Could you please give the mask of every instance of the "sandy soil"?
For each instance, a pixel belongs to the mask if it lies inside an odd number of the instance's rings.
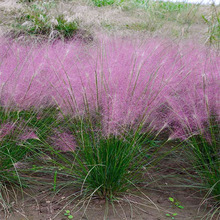
[[[6,218],[3,211],[0,211],[0,220],[67,220],[68,218],[64,216],[65,210],[70,210],[75,219],[90,220],[103,220],[106,213],[106,207],[108,207],[108,220],[161,220],[172,219],[165,215],[168,214],[178,213],[174,220],[211,220],[209,213],[212,207],[209,203],[203,202],[204,194],[196,190],[193,190],[187,187],[189,176],[182,172],[178,168],[186,166],[181,162],[173,160],[172,156],[164,159],[161,166],[157,172],[158,167],[148,170],[143,178],[144,182],[136,186],[137,188],[118,197],[119,199],[114,202],[114,206],[105,203],[105,201],[94,197],[83,204],[80,200],[75,199],[78,194],[73,188],[67,188],[55,194],[52,190],[47,187],[38,185],[32,186],[32,190],[27,190],[23,197],[18,193],[16,200],[11,199],[12,207]],[[50,183],[54,181],[52,176],[50,180],[47,176],[43,176],[37,174],[39,183],[43,180],[48,179]],[[177,208],[173,203],[169,201],[169,197],[173,197],[184,209]],[[212,218],[212,220],[218,220],[220,213],[219,215]]]
[[[108,220],[119,220],[123,219],[144,220],[160,220],[169,219],[166,214],[178,213],[175,219],[180,220],[201,220],[208,212],[209,208],[205,208],[204,204],[199,210],[199,206],[201,202],[201,198],[194,192],[187,189],[177,189],[173,188],[169,190],[165,189],[147,188],[141,191],[142,193],[137,191],[133,193],[123,196],[119,201],[114,203],[114,208],[109,204]],[[3,212],[0,212],[0,219],[15,220],[48,220],[52,219],[59,220],[64,220],[68,218],[64,214],[64,210],[70,210],[75,219],[98,220],[104,219],[106,208],[105,201],[94,198],[90,201],[89,205],[85,204],[78,207],[79,211],[75,213],[72,209],[76,202],[74,202],[68,205],[68,203],[71,199],[69,197],[73,191],[69,189],[70,190],[63,191],[54,196],[52,193],[46,193],[45,191],[38,189],[41,193],[34,194],[33,197],[28,197],[23,200],[19,199],[19,203],[14,205],[10,213],[8,213],[8,217],[4,216]],[[184,209],[180,209],[171,204],[171,202],[167,199],[172,196],[181,203]]]

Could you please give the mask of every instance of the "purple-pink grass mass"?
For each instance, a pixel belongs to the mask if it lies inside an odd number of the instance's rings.
[[[62,111],[73,116],[80,115],[101,113],[103,133],[118,133],[121,129],[142,121],[148,128],[157,131],[167,127],[171,132],[169,138],[184,138],[187,130],[191,132],[203,131],[211,115],[215,115],[220,121],[220,57],[218,53],[208,48],[194,45],[187,43],[177,44],[159,39],[149,39],[144,41],[104,37],[91,44],[86,44],[79,41],[61,42],[56,42],[52,44],[34,45],[22,45],[1,38],[0,47],[0,104],[4,107],[13,107],[21,109],[26,109],[32,106],[39,108],[55,105],[59,106]]]

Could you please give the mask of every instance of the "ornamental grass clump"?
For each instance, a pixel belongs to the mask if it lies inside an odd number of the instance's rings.
[[[174,131],[169,138],[178,138],[182,139],[185,146],[186,153],[189,157],[188,162],[191,163],[196,174],[194,177],[195,184],[203,190],[207,190],[207,198],[217,200],[216,207],[219,205],[219,197],[220,193],[219,182],[220,176],[219,169],[220,165],[219,162],[220,144],[219,139],[220,135],[219,131],[220,117],[220,110],[219,106],[220,100],[219,96],[220,92],[220,61],[219,54],[212,51],[212,54],[209,50],[202,52],[195,49],[192,50],[195,56],[193,60],[192,54],[185,53],[189,55],[182,58],[190,65],[191,69],[188,73],[187,77],[180,82],[167,97],[167,101],[171,110],[169,117],[170,118],[169,127]]]
[[[165,93],[168,83],[174,78],[180,67],[178,67],[179,58],[174,46],[166,44],[159,43],[153,40],[142,45],[139,43],[119,40],[106,40],[98,46],[83,46],[81,42],[65,43],[59,42],[49,46],[45,45],[41,47],[37,46],[20,46],[16,44],[12,44],[9,49],[5,50],[0,68],[1,74],[1,102],[3,106],[17,106],[18,108],[41,107],[58,105],[60,109],[66,113],[74,115],[94,114],[98,111],[101,116],[104,132],[108,133],[117,132],[117,127],[131,125],[144,120],[145,122],[154,126],[151,115],[164,104],[164,98],[161,94]]]
[[[90,120],[89,118],[83,120],[79,119],[69,119],[69,129],[75,137],[75,149],[71,153],[72,157],[66,157],[65,165],[62,166],[62,171],[68,173],[66,174],[73,177],[72,181],[66,182],[64,181],[62,185],[66,186],[69,185],[73,185],[80,189],[80,195],[87,199],[91,195],[95,195],[102,199],[104,199],[111,202],[123,193],[132,188],[140,179],[143,168],[146,168],[150,160],[146,160],[148,155],[148,151],[152,150],[154,146],[150,144],[144,146],[143,142],[151,138],[149,136],[138,133],[138,131],[134,132],[126,133],[117,136],[112,134],[107,136],[103,135],[98,125]]]
[[[1,106],[0,111],[0,153],[1,151],[0,158],[1,182],[6,181],[12,177],[12,178],[16,179],[17,176],[13,174],[12,175],[13,171],[10,172],[10,169],[14,170],[14,164],[15,164],[24,158],[27,153],[27,152],[31,150],[25,147],[25,143],[31,133],[23,126],[21,122],[18,122],[18,118],[19,116],[18,112],[14,111],[8,112],[4,109]],[[21,129],[23,129],[26,135],[27,135],[27,139],[20,132]]]
[[[36,182],[32,172],[37,172],[38,170],[39,163],[45,162],[45,158],[49,158],[49,156],[56,152],[52,150],[47,142],[52,134],[51,131],[58,127],[57,109],[52,107],[43,109],[39,109],[37,110],[33,108],[25,109],[19,109],[15,107],[3,106],[5,107],[0,107],[0,204],[7,216],[11,208],[13,199],[17,196],[17,192],[23,196],[27,189],[31,189]],[[31,169],[33,164],[36,169]]]
[[[27,128],[23,122],[19,120],[19,112],[15,110],[5,109],[0,106],[0,204],[4,211],[8,214],[11,204],[11,196],[15,196],[12,194],[15,192],[13,188],[18,188],[22,191],[24,186],[25,187],[27,183],[25,178],[20,175],[20,165],[24,163],[28,158],[30,154],[34,152],[34,147],[32,146],[33,140],[37,138],[33,130]],[[11,192],[8,188],[13,189]]]
[[[220,168],[219,148],[220,144],[219,133],[220,135],[219,124],[213,115],[208,123],[206,130],[192,136],[186,141],[187,147],[190,147],[193,153],[192,157],[195,170],[196,170],[204,184],[204,188],[207,188],[209,192],[207,193],[220,202],[220,171],[219,166]]]
[[[43,146],[43,140],[50,135],[51,130],[55,124],[54,120],[56,115],[53,110],[49,108],[50,114],[48,114],[48,109],[42,111],[43,116],[39,116],[39,112],[37,112],[32,109],[25,110],[21,110],[9,108],[0,107],[0,148],[1,156],[0,154],[1,174],[1,180],[5,179],[6,183],[9,180],[8,177],[18,178],[14,174],[12,170],[18,168],[17,164],[21,164],[25,161],[30,160],[30,158],[34,157],[41,153],[41,150],[45,150]]]
[[[204,125],[203,129],[198,128],[196,132],[191,133],[186,130],[184,134],[188,137],[183,142],[186,155],[188,156],[188,162],[191,166],[190,165],[191,172],[189,172],[192,180],[193,180],[191,187],[199,188],[205,195],[202,204],[208,202],[212,205],[207,215],[210,219],[214,218],[219,213],[220,195],[220,156],[220,133],[219,122],[214,114],[212,114]]]
[[[64,42],[57,41],[50,45],[20,45],[11,41],[10,46],[5,43],[0,44],[1,63],[0,68],[0,102],[3,108],[14,107],[25,110],[30,108],[39,109],[52,107],[59,112],[50,120],[54,121],[53,126],[46,126],[43,140],[48,137],[48,145],[50,150],[59,148],[59,158],[54,164],[70,177],[72,181],[65,181],[65,185],[71,184],[79,187],[82,195],[88,193],[112,200],[117,195],[136,183],[137,178],[133,173],[141,174],[141,168],[149,166],[154,146],[145,143],[152,143],[148,139],[153,134],[153,140],[164,129],[167,136],[183,139],[190,142],[189,146],[193,146],[191,138],[201,134],[210,143],[210,135],[205,130],[211,115],[215,114],[216,124],[219,120],[219,54],[204,48],[196,48],[190,44],[182,45],[176,45],[170,42],[152,39],[141,42],[137,40],[104,37],[91,44],[84,44],[80,41]],[[56,124],[60,119],[65,121],[62,128],[62,123]],[[61,144],[66,154],[61,154],[62,148]],[[151,149],[150,155],[145,152]],[[40,131],[36,134],[40,138]]]
[[[52,45],[36,46],[31,47],[14,43],[7,47],[2,47],[2,63],[0,67],[2,75],[1,104],[5,107],[14,107],[26,110],[30,108],[38,109],[57,105],[61,113],[60,117],[65,119],[68,114],[71,119],[79,118],[78,122],[72,121],[72,127],[63,129],[59,127],[52,130],[48,127],[49,131],[56,131],[54,135],[47,131],[48,142],[57,149],[70,152],[67,154],[60,154],[57,159],[53,159],[55,164],[62,169],[62,173],[66,173],[72,181],[65,181],[64,185],[70,184],[80,187],[82,195],[95,194],[101,197],[112,201],[115,197],[137,183],[142,171],[150,164],[148,151],[156,146],[142,144],[154,131],[162,128],[154,125],[151,114],[163,104],[163,98],[160,94],[175,74],[176,70],[175,63],[179,61],[169,53],[172,49],[175,54],[174,46],[170,48],[153,40],[142,45],[137,42],[130,41],[104,39],[98,46],[90,45],[86,46],[79,42],[64,43],[58,42]],[[59,146],[60,141],[55,141],[59,137],[67,145]],[[168,65],[164,60],[172,60],[173,65]],[[37,127],[37,123],[30,119],[31,124]],[[39,139],[41,136],[39,130],[38,132]],[[159,55],[159,61],[155,61]]]

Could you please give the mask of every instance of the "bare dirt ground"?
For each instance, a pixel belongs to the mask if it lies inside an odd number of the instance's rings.
[[[105,219],[112,220],[161,220],[172,219],[166,214],[176,214],[174,220],[218,220],[219,215],[210,217],[211,210],[212,206],[203,200],[205,194],[197,190],[186,186],[190,178],[186,173],[181,172],[179,168],[185,165],[180,162],[175,161],[171,158],[166,158],[161,164],[160,171],[156,171],[157,168],[148,170],[143,178],[145,181],[131,190],[121,196],[114,202],[114,205],[108,204],[103,200],[93,197],[85,202],[80,199],[76,199],[76,194],[79,195],[80,191],[76,192],[74,188],[67,188],[54,193],[51,187],[40,185],[33,186],[31,190],[26,190],[22,197],[20,193],[15,193],[16,197],[10,200],[11,208],[8,212],[0,211],[0,220],[67,220],[68,218],[64,215],[65,210],[69,210],[75,219],[90,220],[101,220]],[[170,197],[180,204],[182,208],[179,208],[169,200]],[[42,176],[38,174],[39,183],[44,182],[46,176]],[[53,177],[48,182],[53,183]]]
[[[199,196],[194,192],[187,189],[181,188],[177,190],[173,187],[169,189],[163,189],[146,187],[144,191],[142,188],[140,193],[137,189],[134,193],[128,193],[115,202],[113,206],[109,204],[108,211],[108,217],[105,219],[112,220],[130,219],[137,220],[160,220],[169,219],[165,214],[170,214],[177,213],[176,220],[197,220],[206,219],[205,216],[208,213],[209,209],[206,204],[200,207],[201,201],[201,196]],[[70,197],[73,192],[71,189],[65,190],[53,196],[53,192],[49,193],[41,189],[31,192],[32,196],[24,196],[24,199],[18,199],[18,203],[13,205],[11,212],[7,214],[7,218],[2,211],[0,214],[0,220],[11,220],[48,220],[52,219],[57,220],[63,220],[68,219],[64,214],[66,210],[70,210],[75,219],[96,220],[103,220],[106,213],[106,208],[105,201],[95,198],[91,199],[90,203],[81,204],[77,207],[78,211],[72,209],[73,207],[78,201],[70,203],[71,199]],[[174,197],[176,201],[179,201],[183,209],[179,209],[168,200],[170,196]],[[166,181],[165,179],[165,184],[170,184]],[[213,218],[213,220],[217,220],[217,218]]]

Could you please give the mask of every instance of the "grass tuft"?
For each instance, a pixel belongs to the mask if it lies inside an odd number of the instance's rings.
[[[35,35],[44,36],[48,37],[53,38],[69,39],[74,37],[79,28],[78,23],[77,21],[69,21],[62,15],[53,16],[49,14],[49,12],[54,5],[55,3],[51,2],[41,3],[38,2],[26,7],[21,16],[16,17],[16,22],[13,26],[14,30],[17,35],[23,34],[30,35]]]

